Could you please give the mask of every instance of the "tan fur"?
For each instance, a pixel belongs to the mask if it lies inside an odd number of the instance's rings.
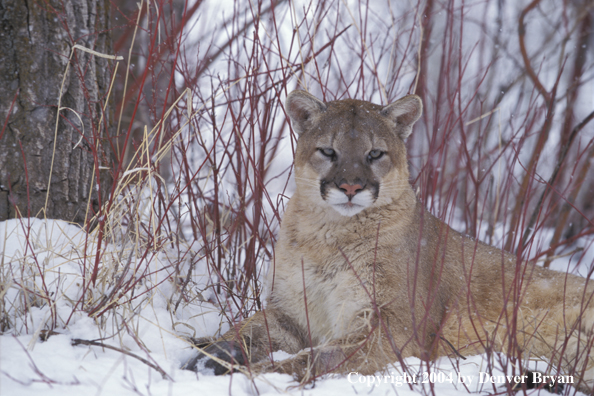
[[[592,295],[592,288],[585,289],[585,279],[518,261],[515,256],[458,233],[427,212],[417,199],[409,183],[404,140],[421,113],[421,102],[417,96],[408,96],[389,106],[383,107],[360,101],[351,100],[323,103],[305,92],[295,91],[288,97],[286,107],[294,129],[300,134],[295,162],[297,188],[284,216],[274,264],[268,275],[268,299],[265,311],[257,313],[239,328],[231,330],[223,338],[228,340],[241,338],[248,351],[253,370],[286,372],[306,379],[315,374],[327,372],[372,374],[405,357],[433,358],[453,353],[448,341],[462,354],[483,353],[486,348],[514,354],[523,358],[544,358],[557,365],[563,353],[562,369],[587,369],[584,380],[591,386],[593,364],[586,356],[594,318],[594,311],[587,304]],[[373,204],[353,216],[342,216],[322,197],[320,183],[324,178],[334,181],[326,183],[335,195],[341,182],[370,186],[379,182],[379,192]],[[298,356],[274,365],[269,360],[270,351],[282,350]],[[378,146],[386,153],[378,160],[368,161],[367,153]],[[334,159],[319,151],[330,147],[338,154]]]

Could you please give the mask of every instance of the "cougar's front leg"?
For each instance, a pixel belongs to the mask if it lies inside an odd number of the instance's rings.
[[[363,375],[373,374],[386,368],[389,364],[397,362],[401,358],[415,355],[417,350],[409,346],[403,350],[399,349],[404,345],[411,344],[411,335],[407,331],[390,328],[379,321],[371,310],[367,310],[359,315],[351,324],[350,331],[347,336],[312,347],[307,347],[301,350],[296,356],[278,362],[263,361],[252,367],[254,372],[268,372],[272,371],[292,375],[297,381],[307,382],[315,377],[328,373],[347,374],[351,372],[357,372]]]
[[[377,330],[355,342],[351,339],[334,340],[324,345],[304,349],[295,356],[278,362],[263,361],[251,367],[254,373],[275,372],[292,375],[295,380],[304,383],[308,382],[314,378],[328,373],[345,374],[356,372],[362,375],[371,375],[386,368],[390,363],[396,363],[399,359],[398,353],[394,351],[393,345],[385,335]],[[399,357],[407,357],[411,355],[407,353]]]
[[[271,352],[282,350],[289,353],[296,353],[304,347],[303,340],[299,330],[289,318],[272,309],[258,312],[237,326],[233,327],[218,340],[208,345],[197,345],[198,353],[183,364],[182,368],[194,371],[198,371],[202,369],[214,369],[215,375],[222,375],[233,371],[233,366],[243,366],[269,358]]]

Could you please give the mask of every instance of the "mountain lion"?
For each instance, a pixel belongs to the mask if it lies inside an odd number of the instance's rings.
[[[271,371],[291,374],[302,381],[326,372],[373,374],[409,356],[431,359],[450,354],[479,354],[487,350],[502,351],[524,359],[529,357],[544,358],[551,362],[555,375],[570,371],[580,381],[582,389],[591,388],[594,377],[594,363],[590,358],[593,325],[592,290],[583,278],[553,271],[518,260],[515,256],[456,232],[424,209],[410,185],[405,141],[423,111],[420,97],[410,95],[386,106],[350,99],[325,103],[303,91],[294,91],[287,98],[285,108],[299,137],[295,157],[296,191],[289,203],[283,219],[274,264],[267,277],[268,296],[266,308],[230,330],[218,341],[205,347],[184,366],[189,369],[214,368],[215,374],[223,374],[242,364],[255,373]],[[271,352],[280,350],[293,354],[291,358],[278,362],[271,361]]]

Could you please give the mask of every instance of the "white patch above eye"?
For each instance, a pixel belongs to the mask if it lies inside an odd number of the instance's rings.
[[[370,206],[374,203],[373,197],[371,192],[367,190],[362,191],[358,193],[349,201],[348,197],[341,190],[334,188],[330,188],[326,196],[325,201],[331,205],[333,209],[343,216],[351,217],[359,213]]]

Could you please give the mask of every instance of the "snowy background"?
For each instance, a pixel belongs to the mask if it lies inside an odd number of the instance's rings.
[[[428,367],[415,358],[405,360],[411,372],[438,374],[434,383],[406,385],[370,383],[370,378],[327,376],[302,389],[287,375],[267,374],[251,379],[242,374],[220,377],[178,369],[194,353],[187,339],[218,335],[262,306],[265,298],[261,281],[274,259],[274,244],[286,202],[294,189],[291,166],[296,138],[287,125],[282,103],[289,91],[303,88],[326,100],[352,97],[385,104],[413,91],[424,99],[424,115],[407,143],[413,186],[430,211],[456,229],[500,248],[521,249],[525,258],[550,259],[551,268],[587,276],[594,266],[591,159],[593,128],[587,125],[574,140],[553,193],[546,196],[540,208],[537,203],[557,163],[566,133],[594,109],[594,71],[591,47],[593,32],[584,21],[593,11],[590,2],[543,1],[525,15],[527,53],[544,91],[558,95],[549,103],[528,74],[518,41],[518,20],[530,1],[487,0],[470,2],[380,1],[281,2],[271,11],[268,3],[203,1],[178,40],[183,57],[175,58],[175,94],[167,113],[158,113],[158,100],[142,99],[138,119],[141,132],[136,154],[116,182],[110,211],[91,232],[63,221],[30,219],[0,221],[0,395],[53,395],[302,394],[449,395],[506,393],[503,384],[478,383],[481,372],[515,374],[514,361],[501,354],[474,356],[464,360],[442,358]],[[151,8],[134,43],[138,63],[127,65],[128,74],[148,69],[150,39],[165,43],[168,29],[151,22],[158,10]],[[553,120],[534,169],[527,172],[548,113]],[[514,210],[525,175],[529,174],[529,196],[517,217]],[[524,367],[546,370],[546,363],[535,361],[523,362]],[[567,203],[571,209],[564,223],[560,210]],[[560,222],[565,227],[551,249]],[[98,345],[74,344],[74,340],[94,341]],[[533,212],[538,214],[535,224],[526,226]],[[458,383],[458,375],[470,378],[469,384]],[[518,240],[527,228],[529,241]],[[397,363],[389,371],[401,375]]]

